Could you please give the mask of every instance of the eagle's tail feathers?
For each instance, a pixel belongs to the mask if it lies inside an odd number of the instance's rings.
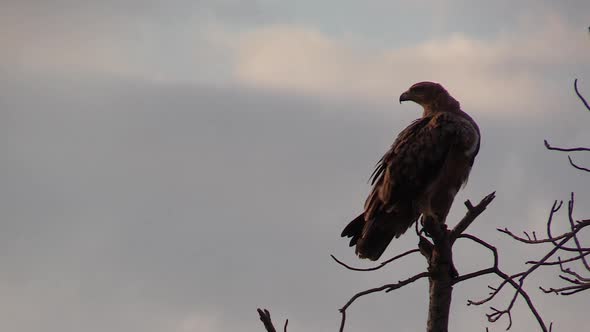
[[[344,229],[341,234],[342,237],[350,237],[351,239],[349,245],[351,247],[357,244],[358,239],[361,237],[365,222],[364,217],[364,213],[362,213],[349,223]]]
[[[398,213],[384,213],[376,215],[372,220],[364,221],[364,214],[362,214],[349,223],[342,232],[342,236],[351,237],[350,246],[356,245],[355,251],[360,258],[367,258],[374,261],[379,259],[394,237],[398,238],[400,235],[404,234],[417,218],[408,214]]]

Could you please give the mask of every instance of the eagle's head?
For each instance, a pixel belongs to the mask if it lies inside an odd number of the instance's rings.
[[[400,103],[404,101],[413,101],[424,108],[424,113],[426,114],[439,111],[450,111],[459,109],[459,104],[446,90],[443,86],[437,83],[425,81],[426,82],[420,82],[413,85],[405,92],[400,95],[399,99]]]

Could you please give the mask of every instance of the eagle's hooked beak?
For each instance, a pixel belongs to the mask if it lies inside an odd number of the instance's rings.
[[[399,99],[400,105],[403,101],[407,101],[412,100],[411,97],[411,95],[409,91],[406,91],[400,95]]]

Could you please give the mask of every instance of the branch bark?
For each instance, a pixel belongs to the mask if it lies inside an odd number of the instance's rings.
[[[263,324],[267,332],[276,332],[276,330],[273,324],[271,319],[270,312],[266,309],[262,309],[258,308],[257,311],[259,315],[259,317]],[[285,322],[283,332],[287,332],[288,320],[288,318]]]
[[[454,281],[459,275],[453,263],[452,250],[452,246],[455,241],[487,207],[495,197],[495,191],[482,199],[477,206],[473,206],[469,200],[465,202],[468,211],[465,216],[455,227],[452,231],[447,229],[446,224],[440,223],[428,218],[424,220],[424,229],[430,236],[432,240],[431,245],[427,245],[428,240],[421,238],[421,252],[428,261],[429,281],[429,305],[427,327],[427,332],[448,332],[449,315]]]
[[[428,270],[401,281],[362,291],[351,297],[343,307],[339,309],[342,316],[339,331],[344,332],[347,310],[359,297],[382,291],[389,292],[410,284],[420,279],[428,277],[429,281],[429,296],[430,300],[428,312],[427,332],[448,332],[450,307],[452,298],[453,285],[487,274],[495,274],[504,280],[497,288],[492,288],[493,292],[488,298],[480,301],[469,301],[468,304],[480,305],[488,302],[507,284],[515,288],[515,295],[507,308],[502,310],[491,307],[492,313],[487,315],[489,321],[494,322],[506,314],[509,320],[508,328],[512,325],[511,310],[517,295],[521,296],[527,303],[533,314],[537,319],[543,331],[549,331],[534,306],[528,295],[521,286],[524,278],[514,281],[527,273],[518,273],[510,276],[501,271],[498,266],[498,258],[496,248],[475,236],[464,233],[472,223],[487,207],[495,197],[495,192],[486,196],[474,207],[469,200],[465,202],[468,211],[461,221],[450,231],[445,224],[437,222],[432,219],[425,219],[423,223],[424,230],[432,241],[421,235],[417,250],[413,249],[385,261],[379,265],[371,268],[354,268],[331,256],[337,263],[350,270],[359,271],[370,271],[378,269],[401,258],[419,251],[426,259],[428,263]],[[494,255],[493,267],[459,276],[454,266],[452,256],[452,247],[457,238],[467,238],[491,250]],[[268,332],[276,332],[267,310],[258,309],[260,318]],[[547,261],[548,256],[541,261]],[[528,273],[536,268],[531,268]],[[285,324],[285,330],[288,320]]]

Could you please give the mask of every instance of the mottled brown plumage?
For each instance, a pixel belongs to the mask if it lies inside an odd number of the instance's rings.
[[[342,236],[351,237],[350,246],[356,245],[356,252],[361,258],[378,259],[394,237],[399,237],[422,215],[444,223],[456,193],[467,180],[480,144],[479,128],[472,118],[460,109],[460,104],[439,84],[431,82],[421,82],[414,85],[400,96],[400,102],[408,100],[418,103],[424,110],[422,118],[416,120],[400,133],[390,149],[381,159],[371,177],[373,188],[366,201],[364,212],[348,224],[342,232]]]

